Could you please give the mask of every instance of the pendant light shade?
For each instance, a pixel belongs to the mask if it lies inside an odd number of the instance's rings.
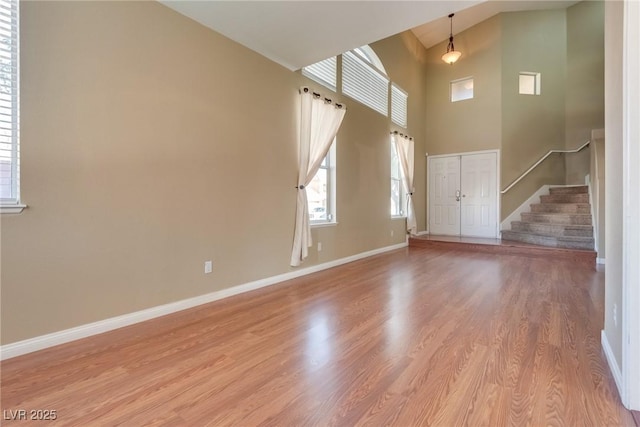
[[[461,56],[463,54],[459,51],[456,51],[454,45],[454,40],[452,30],[452,19],[455,13],[451,13],[448,17],[450,18],[450,33],[449,42],[447,48],[447,52],[442,56],[442,60],[447,63],[451,65],[455,63]]]

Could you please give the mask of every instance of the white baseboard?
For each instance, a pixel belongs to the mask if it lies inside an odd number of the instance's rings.
[[[604,330],[601,330],[601,344],[604,352],[611,372],[614,378],[621,399],[624,403],[626,399],[623,393],[622,382],[622,377],[620,368],[616,360]]]
[[[428,230],[424,230],[426,231],[421,231],[416,234],[418,236],[428,235],[429,234]]]
[[[407,247],[407,242],[376,249],[320,264],[236,286],[199,296],[178,301],[111,318],[44,335],[0,346],[0,361],[54,346],[106,332],[183,310],[268,286],[327,269],[375,255],[402,248]]]
[[[605,265],[605,258],[596,258],[596,263],[601,265]]]

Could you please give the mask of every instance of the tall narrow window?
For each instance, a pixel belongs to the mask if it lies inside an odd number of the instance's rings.
[[[324,159],[319,169],[307,188],[307,198],[309,209],[309,216],[311,224],[318,224],[335,222],[335,139],[330,150]]]
[[[391,168],[391,216],[406,216],[405,207],[406,203],[405,196],[405,191],[403,188],[403,177],[395,139],[391,138],[390,148]]]
[[[18,14],[19,0],[2,0],[0,4],[0,204],[3,212],[9,212],[18,207],[20,202],[19,173],[19,72]]]

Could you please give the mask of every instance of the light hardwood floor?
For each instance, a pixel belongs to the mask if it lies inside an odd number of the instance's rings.
[[[630,413],[622,407],[599,342],[603,320],[604,274],[567,261],[430,248],[407,248],[345,265],[274,286],[112,332],[2,362],[2,410],[56,410],[56,423],[32,422],[36,425],[112,426],[167,425],[252,426],[256,425],[303,426],[353,425],[438,426],[634,426]]]

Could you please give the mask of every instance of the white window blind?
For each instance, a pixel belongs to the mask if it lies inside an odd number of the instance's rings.
[[[18,0],[0,0],[0,7],[0,203],[5,204],[17,204],[19,200],[19,175],[18,128],[19,124],[18,107],[19,98],[18,45]]]
[[[343,54],[342,59],[342,92],[347,95],[371,108],[387,117],[388,115],[388,104],[389,80],[378,71],[352,51]]]
[[[391,84],[391,116],[392,122],[404,128],[408,127],[407,126],[407,95],[404,91],[394,84]]]
[[[328,88],[335,91],[336,89],[337,61],[337,57],[333,57],[302,68],[302,74],[310,78]]]

